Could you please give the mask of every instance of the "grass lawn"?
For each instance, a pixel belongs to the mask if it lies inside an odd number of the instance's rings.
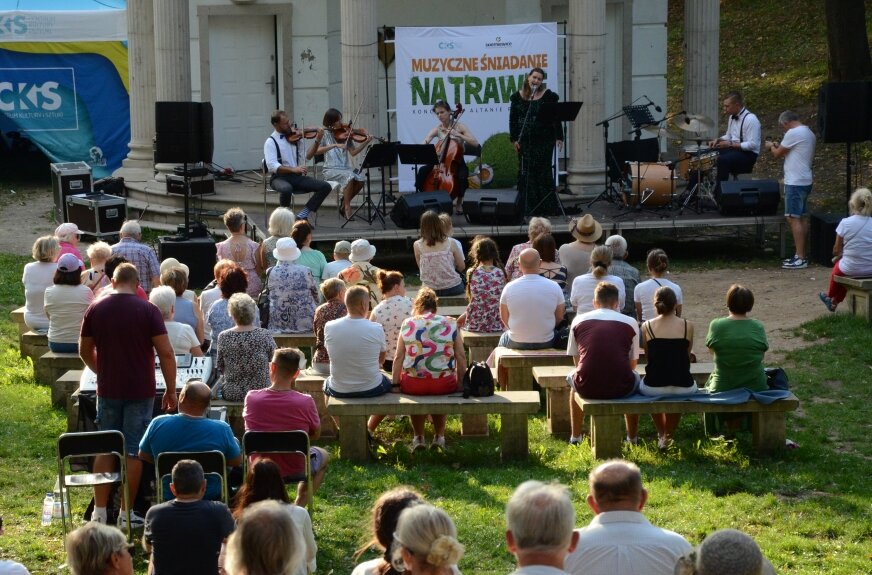
[[[734,527],[752,534],[781,573],[850,574],[867,571],[872,533],[872,478],[868,472],[872,449],[864,400],[869,390],[872,331],[863,323],[838,313],[806,324],[801,331],[815,346],[789,354],[786,366],[802,409],[788,418],[788,436],[802,447],[771,458],[756,458],[750,447],[750,437],[742,434],[736,444],[704,438],[697,417],[684,418],[674,448],[664,454],[657,452],[652,423],[643,420],[641,436],[649,441],[638,447],[625,448],[624,456],[641,466],[650,498],[646,513],[655,524],[677,531],[696,544],[715,528]],[[369,506],[379,493],[398,484],[412,485],[454,517],[467,552],[459,567],[466,573],[510,573],[512,561],[503,544],[503,507],[514,486],[526,479],[556,480],[571,486],[580,526],[590,521],[591,513],[585,504],[587,475],[594,464],[588,445],[572,448],[546,435],[542,413],[530,419],[530,461],[506,465],[499,461],[497,420],[491,420],[491,439],[460,441],[458,419],[449,420],[447,454],[425,453],[412,457],[405,446],[411,435],[406,422],[387,423],[379,433],[391,441],[374,464],[358,465],[336,458],[317,497],[313,520],[319,547],[319,572],[348,573],[352,567],[352,551],[366,539]],[[7,314],[24,300],[19,278],[25,257],[0,255],[0,478],[0,512],[5,518],[6,536],[0,539],[0,557],[21,560],[33,573],[54,573],[63,561],[60,525],[42,528],[39,521],[42,496],[54,484],[54,442],[65,426],[65,413],[51,408],[48,387],[34,385],[30,363],[18,358],[15,328]],[[83,491],[73,490],[74,512],[81,512],[87,502]],[[142,552],[137,555],[137,572],[146,572]],[[321,443],[336,453],[336,444]]]

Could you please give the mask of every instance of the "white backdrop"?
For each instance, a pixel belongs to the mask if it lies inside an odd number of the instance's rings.
[[[559,93],[557,26],[555,22],[494,26],[425,28],[421,27],[396,27],[396,83],[397,129],[400,142],[418,144],[438,121],[431,111],[433,104],[440,99],[447,101],[453,109],[457,101],[463,105],[464,113],[460,119],[482,144],[493,134],[508,131],[510,96],[521,87],[530,68],[539,67],[546,71],[546,84]],[[411,166],[401,165],[399,169],[400,191],[411,191],[415,188]]]

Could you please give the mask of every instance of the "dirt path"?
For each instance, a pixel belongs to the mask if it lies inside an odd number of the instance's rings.
[[[817,292],[826,290],[829,269],[817,266],[802,270],[782,270],[773,263],[773,268],[728,269],[715,271],[675,273],[669,277],[681,286],[684,294],[684,316],[696,325],[695,351],[699,361],[710,361],[710,355],[704,344],[708,324],[714,318],[726,314],[724,299],[726,291],[731,284],[737,282],[750,287],[755,294],[756,302],[752,315],[764,323],[770,342],[770,353],[767,357],[767,363],[774,364],[780,361],[785,352],[802,346],[806,342],[794,335],[794,329],[804,322],[827,312],[817,298]],[[6,195],[0,207],[0,252],[28,255],[35,237],[53,232],[54,226],[45,215],[54,207],[50,194],[29,194]]]

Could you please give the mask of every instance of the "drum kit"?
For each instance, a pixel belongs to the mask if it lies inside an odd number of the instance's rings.
[[[704,135],[716,127],[715,122],[703,115],[681,115],[670,125],[655,125],[642,128],[647,132],[666,139],[673,147],[677,146],[682,149],[672,161],[650,162],[625,162],[624,175],[621,181],[621,194],[626,208],[680,208],[680,213],[693,203],[692,208],[699,214],[705,205],[704,199],[715,203],[714,192],[717,182],[717,164],[718,152],[703,145],[708,138]],[[679,195],[675,194],[676,182],[679,178],[687,183],[687,189]]]

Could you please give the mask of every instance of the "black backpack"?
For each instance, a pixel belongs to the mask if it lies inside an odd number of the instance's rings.
[[[472,362],[468,367],[463,379],[463,398],[476,397],[488,397],[493,395],[495,386],[493,376],[489,367],[483,362]]]

